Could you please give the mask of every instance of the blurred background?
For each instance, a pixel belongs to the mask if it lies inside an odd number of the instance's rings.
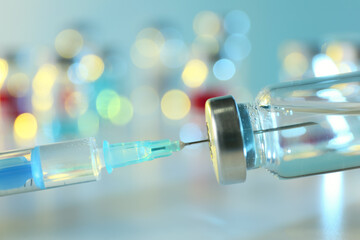
[[[359,67],[360,28],[357,21],[360,2],[354,1],[219,1],[99,1],[16,1],[0,1],[0,149],[4,151],[71,139],[95,136],[99,144],[106,139],[112,143],[138,140],[179,139],[185,142],[206,138],[204,111],[204,102],[211,97],[231,94],[240,102],[253,101],[260,90],[269,84],[318,76],[356,71]],[[264,170],[255,170],[249,173],[247,183],[230,186],[219,186],[212,171],[208,146],[204,145],[192,147],[167,158],[119,169],[110,174],[103,174],[102,181],[0,198],[0,239],[7,239],[128,239],[301,239],[305,238],[328,239],[356,238],[359,234],[360,194],[356,184],[360,179],[358,170],[285,181],[276,179]]]

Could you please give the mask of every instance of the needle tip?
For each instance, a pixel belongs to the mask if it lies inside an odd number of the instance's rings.
[[[184,143],[184,147],[185,146],[196,144],[207,142],[209,142],[209,139],[204,139],[206,140],[202,140],[190,142]]]

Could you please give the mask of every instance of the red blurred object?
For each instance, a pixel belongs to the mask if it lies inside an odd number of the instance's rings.
[[[18,99],[12,96],[8,93],[4,91],[0,92],[0,102],[2,114],[6,115],[4,116],[13,119],[15,119],[18,115],[22,113],[18,107],[17,100]]]
[[[222,96],[227,94],[227,92],[225,90],[221,89],[206,89],[208,90],[203,90],[191,93],[191,99],[192,105],[196,110],[200,111],[204,111],[206,101],[211,98],[216,97]]]

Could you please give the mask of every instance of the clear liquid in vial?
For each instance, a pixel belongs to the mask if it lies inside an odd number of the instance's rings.
[[[353,168],[360,166],[360,120],[357,110],[353,111],[347,108],[337,108],[333,109],[325,108],[321,109],[317,108],[307,108],[303,106],[292,106],[291,108],[280,106],[272,106],[269,108],[260,108],[259,111],[261,111],[271,119],[277,119],[277,121],[262,121],[262,129],[272,128],[309,122],[313,122],[316,124],[260,134],[257,138],[261,138],[264,150],[262,158],[262,165],[272,172],[283,178],[288,178],[335,171]]]

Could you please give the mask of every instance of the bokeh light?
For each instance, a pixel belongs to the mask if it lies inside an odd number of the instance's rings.
[[[160,53],[160,48],[156,43],[156,42],[150,39],[144,38],[146,39],[140,39],[135,42],[135,46],[139,53],[145,57],[150,58],[158,56]]]
[[[131,102],[127,98],[123,96],[119,96],[114,90],[106,89],[101,91],[97,97],[96,102],[96,108],[99,114],[102,118],[109,119],[113,124],[118,125],[124,125],[128,123],[132,119],[134,110]]]
[[[341,42],[342,52],[343,50],[343,56],[341,60],[343,62],[350,62],[357,63],[359,59],[359,51],[358,47],[356,43],[348,42]],[[336,63],[338,63],[337,61]]]
[[[236,71],[236,68],[234,64],[231,60],[227,59],[220,59],[214,64],[213,68],[213,72],[215,77],[220,80],[227,80],[231,79],[234,75]]]
[[[86,81],[92,82],[97,80],[103,74],[104,70],[104,64],[103,60],[99,57],[95,55],[92,54],[86,55],[81,58],[80,65],[81,65],[78,70],[80,77]]]
[[[324,54],[318,54],[313,57],[312,64],[313,71],[316,77],[326,76],[338,74],[340,72],[339,71],[336,65],[332,59],[328,56]]]
[[[79,116],[85,113],[88,108],[88,101],[87,96],[82,93],[78,91],[74,91],[76,92],[73,92],[66,97],[64,104],[65,109],[69,116],[74,118]]]
[[[352,62],[341,62],[338,67],[340,73],[347,73],[351,72],[358,71],[358,67]]]
[[[54,103],[54,99],[52,93],[53,87],[59,73],[57,68],[53,65],[49,64],[45,64],[40,67],[33,80],[32,84],[33,94],[31,100],[32,106],[34,111],[42,112],[49,111],[52,107]]]
[[[28,76],[26,74],[22,73],[16,73],[12,75],[11,75],[8,80],[6,86],[9,93],[11,95],[14,97],[23,97],[28,93],[30,85],[30,80]]]
[[[288,54],[285,58],[283,62],[283,67],[290,76],[294,78],[298,78],[302,76],[307,70],[309,66],[309,63],[305,55],[300,52],[295,51]]]
[[[75,30],[71,29],[67,29],[62,31],[57,35],[55,42],[55,48],[58,54],[64,58],[72,58],[76,56],[81,50],[83,46],[83,38],[79,32]]]
[[[1,89],[8,74],[9,68],[7,61],[5,59],[1,59],[0,57],[0,89]]]
[[[119,97],[118,94],[114,91],[110,89],[101,90],[96,99],[96,107],[97,111],[102,118],[108,119],[109,117],[109,104],[113,101],[111,100],[115,99]]]
[[[89,110],[79,117],[77,122],[79,133],[83,136],[89,137],[90,136],[94,136],[98,133],[99,127],[99,118],[95,111]]]
[[[234,34],[236,33],[241,34],[245,34],[249,31],[250,27],[250,20],[248,16],[245,12],[238,10],[235,10],[231,11],[227,14],[226,15],[224,19],[224,26],[226,31],[230,34]]]
[[[237,34],[231,34],[225,41],[224,46],[224,50],[227,57],[235,61],[239,61],[242,60],[248,56],[251,50],[251,44],[247,37],[245,35]]]
[[[342,61],[344,57],[344,51],[342,45],[339,43],[333,43],[328,45],[325,52],[327,56],[329,56],[333,61],[337,63]]]
[[[178,120],[184,118],[189,112],[191,107],[191,103],[189,98],[183,91],[175,89],[174,89],[165,93],[161,100],[161,109],[163,114],[168,118],[172,120]]]
[[[154,88],[150,86],[142,86],[135,88],[131,94],[131,100],[133,104],[134,110],[135,113],[141,115],[149,115],[155,112],[156,110],[159,106],[160,99],[158,94]]]
[[[185,85],[189,87],[194,88],[198,87],[202,85],[206,79],[208,74],[208,69],[205,63],[202,61],[198,59],[193,59],[188,62],[185,67],[182,73],[182,78]]]
[[[183,41],[178,39],[172,39],[166,41],[161,51],[160,55],[160,59],[163,64],[169,68],[178,68],[182,66],[187,61],[188,57],[188,52],[187,47]]]
[[[35,117],[30,113],[23,113],[16,118],[14,124],[14,132],[15,136],[21,139],[28,140],[32,139],[36,136],[37,130],[37,121]]]
[[[144,28],[138,33],[136,38],[137,40],[144,39],[151,39],[159,48],[164,44],[165,40],[163,35],[158,29],[154,28]]]
[[[81,71],[87,71],[85,66],[79,63],[76,62],[72,64],[68,67],[67,74],[68,78],[72,83],[77,85],[80,84],[84,83],[85,81],[86,80],[82,79],[80,72],[80,68],[85,68]]]
[[[147,69],[152,67],[155,65],[159,58],[161,50],[165,42],[164,36],[162,34],[158,29],[152,28],[146,28],[141,31],[138,34],[135,42],[132,46],[130,51],[130,55],[131,59],[135,66],[143,69]]]
[[[58,72],[57,68],[53,65],[49,64],[46,64],[41,67],[40,68],[36,74],[33,80],[32,86],[33,90],[34,93],[39,96],[44,96],[49,94],[50,93],[55,82],[58,74]]]
[[[129,100],[129,99],[123,96],[117,96],[119,97],[112,98],[112,99],[109,104],[108,109],[108,115],[111,122],[116,125],[124,125],[130,122],[133,116],[133,108],[132,104]]]
[[[148,69],[153,67],[156,65],[157,59],[149,58],[147,58],[140,54],[140,53],[134,45],[131,48],[130,52],[130,56],[133,63],[136,67],[143,69]]]
[[[221,28],[221,21],[218,15],[213,12],[209,11],[202,11],[196,15],[194,19],[193,26],[194,32],[198,35],[216,36],[220,32]]]
[[[32,106],[34,111],[36,111],[43,112],[48,111],[52,108],[54,103],[54,99],[53,96],[49,94],[50,95],[43,95],[45,96],[39,95],[33,95],[31,99]]]

